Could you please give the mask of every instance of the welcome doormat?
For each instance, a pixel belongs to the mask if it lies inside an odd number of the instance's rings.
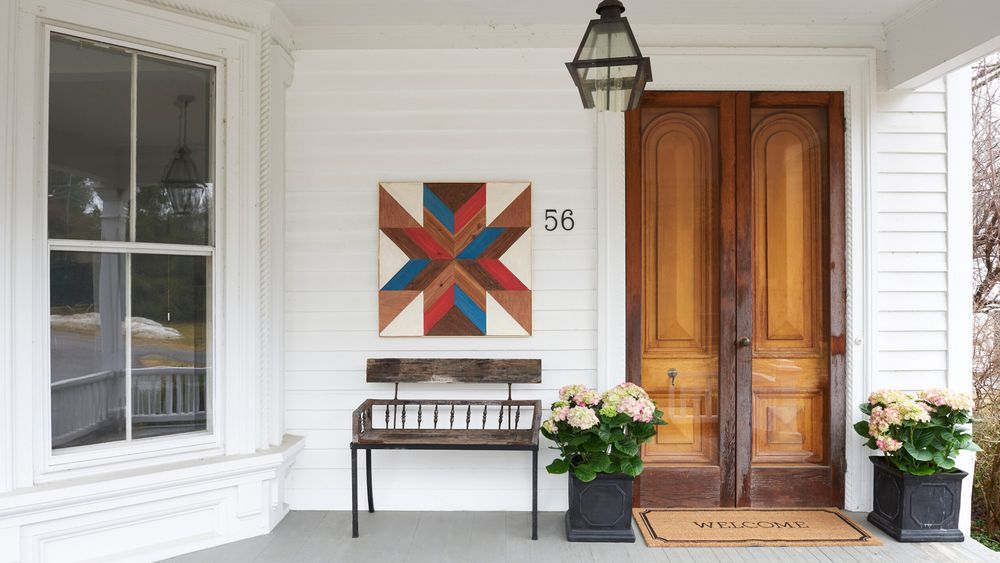
[[[634,508],[633,513],[648,546],[653,547],[825,546],[878,546],[881,542],[837,509],[662,509]]]

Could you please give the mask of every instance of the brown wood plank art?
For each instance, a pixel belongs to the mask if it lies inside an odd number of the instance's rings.
[[[414,383],[423,382],[446,383],[541,383],[541,360],[535,359],[411,359],[389,358],[387,359],[369,359],[367,363],[367,381],[387,383]]]

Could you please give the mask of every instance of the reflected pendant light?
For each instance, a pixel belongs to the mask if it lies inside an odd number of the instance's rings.
[[[198,172],[196,164],[191,156],[191,151],[188,147],[186,138],[187,130],[187,107],[194,100],[194,96],[184,95],[179,95],[176,102],[180,109],[179,124],[179,145],[175,152],[174,157],[167,167],[162,178],[161,183],[166,192],[170,204],[175,214],[180,215],[190,215],[202,208],[207,188]]]
[[[600,111],[626,111],[638,107],[647,82],[652,79],[649,57],[643,57],[627,20],[622,15],[625,9],[620,0],[603,0],[596,9],[601,18],[591,20],[573,62],[566,63],[581,96],[585,108],[596,108]]]

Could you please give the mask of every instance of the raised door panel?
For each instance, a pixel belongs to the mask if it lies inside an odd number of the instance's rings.
[[[706,125],[692,114],[674,111],[661,116],[651,123],[645,136],[644,149],[647,221],[646,226],[645,281],[647,310],[656,310],[656,315],[647,315],[644,332],[645,354],[677,358],[710,357],[716,354],[718,249],[717,209],[712,139]]]
[[[825,113],[815,108],[753,109],[751,147],[753,251],[752,440],[751,463],[753,467],[781,465],[824,464],[827,460],[827,437],[828,364],[824,253],[824,215],[823,208],[826,140]]]
[[[643,338],[642,382],[661,409],[668,424],[659,428],[655,440],[643,445],[643,458],[649,467],[710,466],[719,464],[718,388],[719,384],[718,328],[719,324],[719,247],[718,112],[713,108],[673,108],[656,111],[645,124],[643,136]]]
[[[822,251],[822,143],[815,129],[807,119],[793,113],[779,112],[762,119],[755,128],[752,140],[752,152],[754,223],[754,357],[815,356],[819,354],[822,330],[822,280],[820,259]]]

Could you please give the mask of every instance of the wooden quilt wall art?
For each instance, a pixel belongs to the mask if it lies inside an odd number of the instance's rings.
[[[529,336],[532,330],[531,227],[531,186],[529,182],[488,182],[484,183],[380,183],[379,189],[379,336]]]

